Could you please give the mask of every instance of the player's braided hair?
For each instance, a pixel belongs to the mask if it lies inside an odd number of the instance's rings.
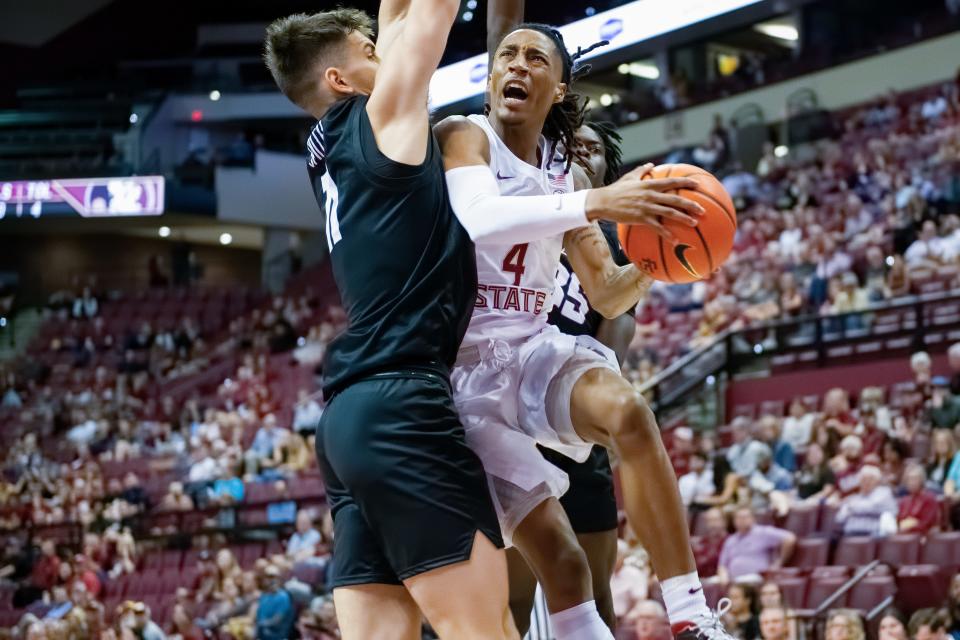
[[[514,31],[524,29],[533,30],[545,35],[553,42],[559,53],[562,65],[562,80],[567,86],[567,91],[562,102],[553,105],[548,115],[543,128],[543,135],[554,143],[548,165],[556,154],[557,148],[562,145],[566,170],[570,169],[574,158],[575,140],[576,132],[584,122],[586,107],[586,99],[572,90],[572,83],[588,74],[591,69],[590,65],[578,65],[577,61],[588,53],[599,47],[609,44],[605,39],[585,49],[579,48],[572,54],[568,51],[561,33],[556,29],[548,25],[537,23],[522,23]]]
[[[603,144],[607,169],[604,175],[604,184],[609,185],[619,179],[622,169],[622,137],[612,123],[603,121],[588,121],[584,124],[597,133]]]

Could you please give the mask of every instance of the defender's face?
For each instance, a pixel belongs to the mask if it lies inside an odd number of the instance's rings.
[[[584,125],[575,133],[576,149],[575,161],[585,169],[594,188],[604,187],[604,180],[607,169],[607,165],[603,140],[590,126]]]
[[[380,60],[376,53],[375,43],[369,38],[358,31],[354,31],[347,36],[343,51],[342,58],[336,66],[326,70],[325,74],[329,83],[331,72],[335,69],[338,73],[341,84],[336,87],[339,92],[346,92],[358,95],[370,95],[373,91],[376,75],[380,65]]]
[[[559,52],[551,39],[538,31],[522,29],[509,34],[501,43],[495,54],[487,88],[490,97],[491,113],[498,119],[508,123],[517,123],[529,120],[545,120],[552,106],[562,101],[566,92],[566,86],[562,81],[563,70]]]

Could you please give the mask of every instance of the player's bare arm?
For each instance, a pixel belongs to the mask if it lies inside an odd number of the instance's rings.
[[[445,170],[449,171],[453,169],[471,166],[482,166],[488,169],[490,160],[489,147],[489,142],[483,130],[463,116],[450,116],[434,126],[433,130],[439,144],[444,161]]]
[[[488,5],[487,22],[487,46],[488,56],[491,60],[501,41],[523,21],[525,9],[525,0],[490,0]]]
[[[607,242],[598,224],[594,224],[567,232],[564,238],[564,248],[572,268],[580,281],[587,298],[595,309],[607,319],[617,318],[636,305],[648,291],[653,281],[634,265],[618,266],[614,261]],[[580,165],[573,165],[575,188],[579,190],[589,188],[590,182]],[[648,165],[641,168],[644,175],[653,165]]]
[[[392,20],[388,28],[387,40],[382,48],[382,62],[377,73],[375,86],[366,108],[379,149],[386,156],[396,162],[412,165],[420,165],[425,157],[430,138],[427,99],[430,79],[438,67],[459,7],[458,0],[409,0],[409,5],[404,12],[401,6],[404,2],[392,2],[386,8]]]
[[[412,0],[382,0],[378,12],[377,22],[378,28],[376,47],[376,53],[381,59],[385,59],[388,51],[400,32]]]

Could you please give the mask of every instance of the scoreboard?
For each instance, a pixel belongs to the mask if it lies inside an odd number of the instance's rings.
[[[38,219],[46,216],[96,218],[135,216],[155,216],[164,213],[164,178],[160,176],[134,176],[126,177],[0,182],[0,219]]]

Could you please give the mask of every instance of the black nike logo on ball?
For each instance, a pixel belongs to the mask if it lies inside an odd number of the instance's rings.
[[[689,274],[698,279],[702,278],[701,277],[689,262],[685,254],[688,250],[692,248],[690,245],[680,243],[674,249],[675,256],[682,266]]]

